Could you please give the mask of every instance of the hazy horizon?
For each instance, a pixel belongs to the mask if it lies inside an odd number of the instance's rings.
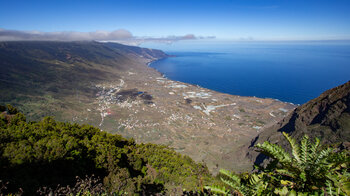
[[[291,41],[320,40],[350,40],[350,1],[280,1],[275,0],[259,1],[213,1],[209,0],[201,1],[197,0],[187,1],[182,0],[178,1],[106,1],[102,3],[95,1],[69,1],[65,0],[59,1],[49,1],[37,0],[33,1],[15,0],[13,1],[0,1],[0,41],[13,40],[45,40],[68,41],[87,40],[110,41],[135,44],[151,41],[172,42],[182,40],[213,40],[246,41]]]

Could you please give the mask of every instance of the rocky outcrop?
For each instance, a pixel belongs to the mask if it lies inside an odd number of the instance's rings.
[[[257,163],[260,163],[265,158],[254,151],[254,145],[267,141],[281,145],[288,149],[289,147],[281,133],[284,132],[299,140],[306,134],[311,138],[317,137],[322,140],[323,143],[341,145],[350,141],[350,80],[349,82],[324,92],[318,97],[298,107],[289,115],[277,124],[267,129],[260,134],[251,142],[250,149],[246,155]]]

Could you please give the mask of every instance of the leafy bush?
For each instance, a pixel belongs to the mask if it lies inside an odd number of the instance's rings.
[[[9,104],[7,104],[7,109],[10,115],[11,114],[17,114],[19,112],[18,109]]]
[[[103,187],[88,186],[92,189],[84,190],[88,192],[105,191],[105,193],[130,194],[136,193],[153,194],[178,190],[199,191],[203,180],[210,181],[210,176],[208,170],[204,165],[196,163],[188,157],[180,155],[168,147],[150,144],[136,144],[133,139],[126,139],[118,135],[113,135],[102,131],[92,126],[58,122],[48,116],[37,122],[26,122],[25,116],[19,112],[14,115],[0,115],[0,175],[2,182],[8,182],[6,190],[1,190],[4,194],[18,192],[20,187],[24,194],[31,195],[36,194],[39,189],[43,192],[48,190],[60,192],[68,191],[76,193],[78,189],[73,187],[78,183],[75,179],[94,175],[103,181]],[[87,184],[84,180],[79,184]],[[68,186],[73,188],[61,189]]]
[[[260,152],[268,156],[272,159],[266,167],[260,167],[258,171],[251,174],[246,173],[237,175],[226,170],[220,170],[222,182],[226,184],[226,188],[221,186],[206,186],[213,192],[226,195],[231,193],[238,195],[350,195],[350,179],[349,166],[350,160],[348,151],[338,151],[336,149],[320,145],[320,140],[316,138],[313,144],[306,135],[302,140],[299,146],[296,141],[285,133],[283,133],[291,146],[292,150],[292,156],[281,147],[275,144],[272,144],[266,141],[262,144],[256,146]]]

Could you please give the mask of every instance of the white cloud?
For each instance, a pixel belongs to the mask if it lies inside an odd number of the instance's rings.
[[[155,37],[137,37],[133,36],[131,32],[127,30],[123,29],[112,31],[102,31],[102,30],[91,32],[62,31],[58,32],[48,32],[32,31],[28,31],[8,30],[0,28],[0,41],[93,41],[91,40],[100,41],[105,41],[118,42],[126,44],[137,45],[144,42],[151,41],[165,42],[170,43],[176,41],[183,40],[206,39],[212,39],[216,36],[210,36],[206,37],[200,36],[198,37],[192,34],[188,34],[183,36],[179,36]]]
[[[117,30],[110,32],[106,31],[84,32],[67,31],[57,32],[51,32],[29,31],[24,31],[10,30],[0,29],[0,41],[13,41],[17,40],[32,41],[36,40],[39,41],[71,41],[94,40],[104,40],[108,39],[112,40],[125,39],[132,39],[133,35],[129,31],[122,29]]]

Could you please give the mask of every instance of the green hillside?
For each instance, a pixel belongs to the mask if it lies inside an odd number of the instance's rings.
[[[158,58],[166,57],[167,55],[161,51],[123,45],[115,43],[83,42],[68,42],[38,41],[18,42],[0,42],[0,104],[10,103],[18,107],[26,114],[28,118],[36,120],[48,115],[53,116],[60,120],[72,119],[75,115],[86,109],[86,105],[96,99],[95,95],[98,90],[95,85],[99,83],[118,80],[121,76],[121,73],[140,64],[140,61],[151,60]]]
[[[6,186],[8,190],[2,189],[2,193],[14,193],[22,192],[26,195],[33,195],[39,190],[43,192],[50,190],[61,192],[67,191],[66,185],[72,188],[78,183],[83,184],[81,180],[90,186],[89,191],[97,191],[96,194],[103,193],[132,194],[136,193],[145,194],[163,193],[181,194],[185,191],[194,192],[202,190],[203,186],[213,181],[206,166],[195,162],[188,156],[184,156],[165,146],[150,144],[136,144],[133,139],[126,139],[120,136],[107,133],[89,125],[81,125],[56,121],[50,117],[46,117],[37,122],[27,121],[24,115],[13,110],[9,106],[9,112],[3,112],[0,116],[0,179],[2,184]]]

